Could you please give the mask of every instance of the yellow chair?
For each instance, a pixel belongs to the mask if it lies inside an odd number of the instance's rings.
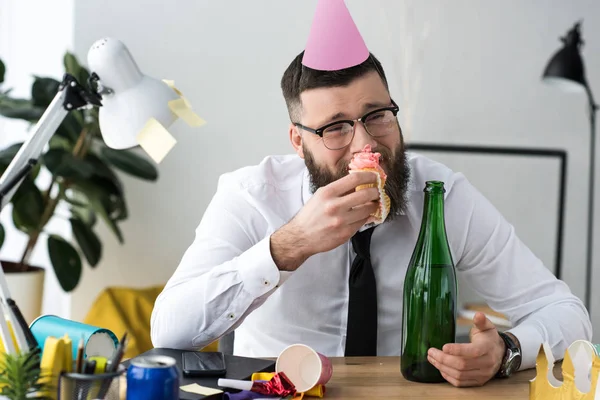
[[[110,330],[120,339],[126,330],[128,334],[128,344],[123,358],[131,358],[153,348],[150,335],[150,319],[156,298],[161,292],[164,286],[154,286],[145,288],[111,287],[107,288],[100,293],[85,318],[84,323]],[[218,340],[204,347],[201,351],[218,351]]]

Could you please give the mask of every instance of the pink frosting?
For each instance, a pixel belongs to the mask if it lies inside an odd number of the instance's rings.
[[[375,168],[379,168],[379,159],[381,156],[381,154],[377,152],[373,153],[369,144],[367,144],[361,152],[355,153],[349,165],[349,169],[354,169]]]

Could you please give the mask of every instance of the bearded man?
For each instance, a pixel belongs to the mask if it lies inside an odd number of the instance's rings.
[[[251,357],[276,357],[286,346],[300,342],[327,356],[401,355],[403,286],[406,270],[417,239],[422,217],[425,181],[432,180],[444,181],[446,230],[458,274],[495,310],[506,315],[514,327],[502,333],[480,312],[474,317],[470,343],[450,343],[442,349],[429,349],[429,360],[453,386],[479,386],[496,376],[507,376],[515,370],[533,367],[541,344],[548,341],[556,358],[560,358],[573,340],[591,338],[591,323],[583,303],[522,243],[511,226],[484,196],[462,175],[437,162],[405,150],[401,127],[397,119],[398,108],[391,95],[383,66],[371,52],[361,52],[359,62],[337,68],[321,68],[308,62],[304,50],[289,64],[280,82],[290,119],[288,134],[295,154],[266,157],[261,163],[220,176],[217,190],[196,231],[196,237],[155,303],[151,323],[151,334],[154,346],[187,349],[200,348],[235,330],[234,355]],[[385,190],[390,198],[390,211],[385,221],[370,229],[380,194],[376,187],[356,191],[357,186],[377,183],[375,174],[368,172],[349,173],[348,167],[353,155],[368,147],[381,154],[380,163],[387,175]],[[362,287],[353,268],[357,233],[370,231],[370,273],[375,279],[371,288]],[[357,300],[352,293],[358,290],[374,301]],[[325,29],[323,35],[336,35],[336,30]],[[323,1],[324,7],[342,2]],[[326,59],[331,53],[325,52],[318,60]],[[347,40],[351,35],[345,34],[339,40]],[[327,41],[320,37],[316,46]]]

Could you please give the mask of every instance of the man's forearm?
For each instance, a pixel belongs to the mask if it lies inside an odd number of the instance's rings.
[[[294,226],[292,222],[290,222],[272,234],[270,238],[270,249],[273,260],[278,269],[282,271],[294,271],[302,265],[311,254],[306,247],[299,231]]]

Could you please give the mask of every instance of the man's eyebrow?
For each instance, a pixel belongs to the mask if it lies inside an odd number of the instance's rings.
[[[348,115],[343,112],[338,112],[328,117],[330,118],[326,119],[325,123],[333,122],[340,119],[349,119]]]
[[[391,106],[391,102],[379,102],[375,101],[377,102],[372,102],[366,103],[363,107],[363,111],[367,112],[373,109],[387,107]]]

